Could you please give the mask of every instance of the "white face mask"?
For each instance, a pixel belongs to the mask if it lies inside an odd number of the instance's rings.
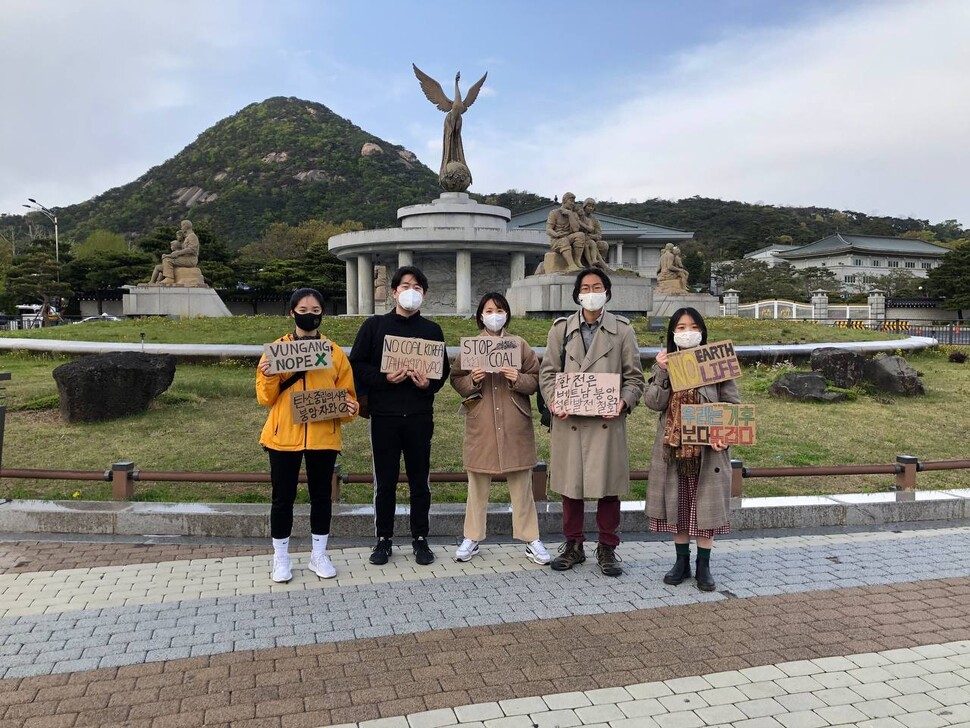
[[[485,328],[494,333],[497,333],[501,331],[505,325],[508,319],[507,314],[503,313],[491,313],[482,315],[482,320]]]
[[[702,340],[702,333],[699,331],[682,331],[673,333],[673,339],[678,348],[681,349],[693,348],[699,346]]]
[[[423,294],[419,291],[412,288],[399,292],[397,300],[399,305],[406,311],[414,311],[420,308],[423,302]]]
[[[601,310],[605,305],[607,301],[607,294],[604,292],[596,292],[592,293],[581,293],[578,297],[580,303],[583,308],[588,311],[593,312]]]

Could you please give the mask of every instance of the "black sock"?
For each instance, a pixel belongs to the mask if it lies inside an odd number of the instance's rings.
[[[697,560],[701,561],[710,562],[711,549],[698,547]]]
[[[688,543],[685,544],[675,543],[676,556],[684,556],[690,557],[690,544]]]

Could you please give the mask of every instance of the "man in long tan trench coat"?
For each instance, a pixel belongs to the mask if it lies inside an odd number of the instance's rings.
[[[598,536],[597,559],[603,574],[617,576],[622,573],[614,550],[619,545],[620,497],[630,491],[626,428],[626,418],[640,400],[644,387],[644,381],[635,333],[628,320],[607,312],[605,306],[611,295],[611,280],[602,270],[588,268],[577,274],[572,299],[582,307],[576,314],[555,321],[549,333],[539,376],[540,388],[552,411],[550,473],[551,489],[562,495],[565,542],[551,565],[554,570],[567,570],[585,560],[584,499],[596,499]],[[620,373],[620,402],[616,414],[597,417],[569,415],[552,410],[556,374],[562,372]]]

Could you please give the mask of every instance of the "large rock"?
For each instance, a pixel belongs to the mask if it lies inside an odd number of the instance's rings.
[[[835,386],[842,388],[850,388],[862,381],[866,358],[862,355],[852,351],[835,347],[824,347],[816,349],[812,352],[810,361],[812,370],[820,373]]]
[[[57,367],[52,373],[58,387],[61,417],[68,422],[91,421],[113,419],[143,412],[153,399],[168,389],[174,379],[176,359],[170,355],[152,355],[129,352],[119,352],[84,357]]]
[[[827,392],[826,387],[826,380],[821,374],[814,372],[809,373],[791,373],[780,376],[769,388],[771,395],[803,401],[838,402],[845,400],[845,394],[836,392]]]
[[[910,396],[925,395],[925,389],[917,371],[909,365],[902,356],[879,356],[866,361],[864,371],[864,376],[878,391],[883,392]]]

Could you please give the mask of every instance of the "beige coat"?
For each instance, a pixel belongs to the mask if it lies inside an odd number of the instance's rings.
[[[649,517],[665,520],[675,525],[678,520],[678,476],[676,466],[666,460],[663,439],[664,420],[671,393],[668,371],[654,365],[644,396],[644,402],[647,407],[660,413],[649,472],[646,512]],[[731,471],[729,449],[718,452],[709,447],[702,447],[697,492],[697,528],[703,530],[717,528],[729,524]],[[702,386],[697,389],[701,402],[741,402],[733,379],[716,384]]]
[[[587,353],[580,330],[581,312],[555,322],[548,335],[547,346],[540,369],[539,380],[543,396],[548,403],[552,401],[556,372],[620,373],[621,377],[621,397],[628,408],[615,419],[607,420],[600,417],[569,416],[564,421],[553,415],[551,428],[550,481],[552,490],[573,499],[596,499],[607,496],[620,496],[629,492],[630,488],[626,427],[626,418],[641,399],[644,383],[636,335],[628,320],[606,311]],[[561,360],[563,336],[566,336],[565,363]]]
[[[482,398],[469,400],[462,408],[465,419],[465,434],[463,448],[464,465],[467,471],[491,474],[501,474],[533,468],[537,461],[536,447],[531,410],[530,395],[536,392],[539,367],[538,357],[528,344],[518,336],[522,349],[522,363],[517,381],[514,386],[500,373],[486,373],[485,377],[478,385],[472,381],[470,372],[462,368],[460,354],[455,360],[450,377],[451,384],[464,400],[480,394]],[[484,329],[480,336],[490,336]]]

